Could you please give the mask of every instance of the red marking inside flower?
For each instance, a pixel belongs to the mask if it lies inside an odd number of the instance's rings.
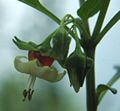
[[[43,56],[39,53],[41,52],[33,51],[29,51],[28,54],[28,59],[31,60],[38,59],[40,63],[44,66],[51,66],[54,60],[52,57],[47,56]]]

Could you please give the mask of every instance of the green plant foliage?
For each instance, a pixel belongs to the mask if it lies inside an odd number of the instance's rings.
[[[100,102],[108,90],[115,94],[117,93],[117,90],[111,87],[120,77],[120,70],[115,74],[107,84],[108,85],[101,84],[97,87],[95,96],[95,73],[94,69],[95,63],[95,51],[96,47],[99,42],[103,37],[113,26],[116,23],[120,20],[120,11],[113,17],[103,29],[102,28],[106,15],[110,1],[111,0],[80,0],[81,5],[79,9],[77,11],[78,18],[74,18],[71,14],[66,14],[62,20],[61,20],[55,15],[51,12],[45,7],[43,6],[39,0],[18,0],[32,7],[45,14],[57,23],[59,24],[59,27],[53,32],[40,44],[36,44],[33,42],[25,42],[21,40],[16,37],[13,40],[13,41],[19,49],[31,51],[37,51],[37,53],[39,53],[39,51],[42,56],[48,56],[53,58],[53,59],[58,61],[60,65],[68,71],[69,81],[70,79],[70,84],[74,89],[77,93],[79,90],[81,86],[82,88],[84,81],[85,77],[88,77],[86,78],[87,96],[87,111],[97,111],[97,106]],[[46,70],[44,70],[44,67],[36,67],[36,65],[32,66],[31,65],[26,68],[26,69],[32,71],[30,72],[34,71],[34,74],[39,74],[35,76],[37,76],[40,78],[49,79],[50,75],[47,75],[47,78],[40,75],[39,72],[44,74],[45,76],[47,72],[43,73],[42,70],[50,73],[50,72],[54,75],[53,77],[57,75],[56,70],[52,69],[51,67]],[[90,30],[89,27],[88,19],[98,13],[99,11],[99,13],[92,35]],[[76,46],[75,50],[68,56],[69,46],[71,42],[71,38],[75,39]],[[40,70],[35,70],[35,68],[37,68]],[[57,79],[52,79],[52,81]],[[21,69],[21,65],[19,65],[20,67]],[[29,63],[32,62],[31,60]]]
[[[60,22],[59,18],[57,17],[46,8],[41,4],[39,0],[17,0],[20,1],[34,8],[48,16],[57,23],[59,24]]]
[[[87,0],[87,1],[83,3],[83,5],[79,8],[77,12],[78,16],[84,20],[86,20],[90,17],[91,17],[97,13],[99,11],[100,11],[101,6],[104,2],[104,0]]]
[[[111,88],[110,86],[102,84],[100,84],[97,88],[96,92],[96,96],[97,104],[98,104],[100,100],[101,100],[103,96],[102,95],[105,91],[109,90],[114,94],[118,93],[116,92],[118,91],[114,88]]]
[[[38,10],[44,13],[46,13],[46,8],[38,1],[40,0],[17,0],[20,1]]]
[[[99,90],[97,89],[98,90],[96,94],[96,97],[97,97],[97,104],[99,104],[101,101],[102,100],[108,90],[111,90],[113,93],[116,93],[117,92],[116,89],[112,88],[112,91],[111,88],[110,88],[113,84],[116,83],[116,81],[120,79],[120,67],[118,66],[115,67],[115,69],[117,69],[117,73],[108,82],[106,86],[107,86],[106,88],[103,88],[103,91],[101,91],[102,89],[101,87]],[[107,88],[108,87],[108,88]],[[105,89],[105,90],[104,90]]]
[[[120,20],[120,12],[119,10],[107,24],[100,33],[99,32],[98,38],[95,39],[96,43],[99,43],[101,40],[110,29]]]

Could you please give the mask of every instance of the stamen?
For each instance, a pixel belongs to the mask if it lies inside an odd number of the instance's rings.
[[[29,89],[28,94],[28,99],[29,101],[33,98],[32,97],[34,90]]]
[[[27,96],[27,92],[25,88],[23,91],[23,97],[24,95],[23,101],[25,101]]]
[[[29,102],[32,98],[33,92],[34,92],[33,88],[36,78],[36,76],[34,76],[30,75],[28,80],[27,87],[27,88],[23,90],[23,98],[24,96],[23,101],[27,100],[25,99],[28,98]]]

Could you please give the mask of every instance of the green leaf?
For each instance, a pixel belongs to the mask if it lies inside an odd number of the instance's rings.
[[[94,39],[98,38],[98,36],[100,32],[105,18],[108,8],[109,4],[110,4],[110,0],[103,0],[102,4],[99,15],[98,14],[98,18],[94,28],[92,36],[92,40],[96,40]],[[96,45],[97,45],[97,44],[96,43]]]
[[[110,86],[102,84],[100,84],[97,88],[96,94],[97,104],[99,104],[99,102],[102,98],[105,91],[106,92],[108,90],[109,90],[114,94],[118,93],[117,92],[117,90],[113,88],[110,87]]]
[[[120,79],[120,67],[119,66],[115,66],[115,69],[117,69],[117,73],[111,78],[107,84],[110,86],[112,86],[116,81]]]
[[[15,36],[13,40],[12,38],[13,41],[19,49],[25,50],[29,50],[38,51],[37,44],[36,44],[32,42],[25,42],[21,40],[16,37]]]
[[[120,11],[118,11],[114,16],[107,24],[100,33],[99,32],[98,38],[95,39],[96,44],[100,42],[106,33],[120,20]]]
[[[60,24],[60,19],[57,17],[51,12],[40,3],[39,0],[17,0],[20,1],[32,7],[45,14],[48,16],[57,23]]]
[[[79,17],[83,19],[83,20],[87,20],[90,16],[91,17],[97,13],[100,9],[102,5],[103,1],[104,0],[87,0],[87,1],[83,3],[83,5],[79,8],[81,9],[78,9],[77,13]]]
[[[117,69],[117,73],[108,81],[107,86],[111,87],[116,81],[120,79],[120,67],[116,66],[115,68]],[[104,93],[103,91],[99,98],[98,97],[97,95],[98,101],[97,99],[97,104],[99,104],[108,90],[104,90]],[[114,92],[114,91],[113,90],[113,92]]]

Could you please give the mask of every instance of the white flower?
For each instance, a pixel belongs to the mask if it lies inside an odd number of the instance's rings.
[[[27,59],[26,57],[22,56],[16,56],[15,60],[14,61],[14,65],[16,69],[17,70],[22,73],[28,74],[31,76],[29,76],[27,89],[24,90],[23,93],[24,98],[23,101],[26,99],[27,96],[29,101],[30,100],[31,100],[33,92],[34,92],[33,88],[36,78],[37,77],[41,79],[48,80],[46,81],[53,82],[57,82],[61,80],[64,76],[66,72],[64,71],[63,73],[59,73],[55,67],[51,66],[42,66],[38,60],[36,59],[25,62],[21,60],[25,58]]]

